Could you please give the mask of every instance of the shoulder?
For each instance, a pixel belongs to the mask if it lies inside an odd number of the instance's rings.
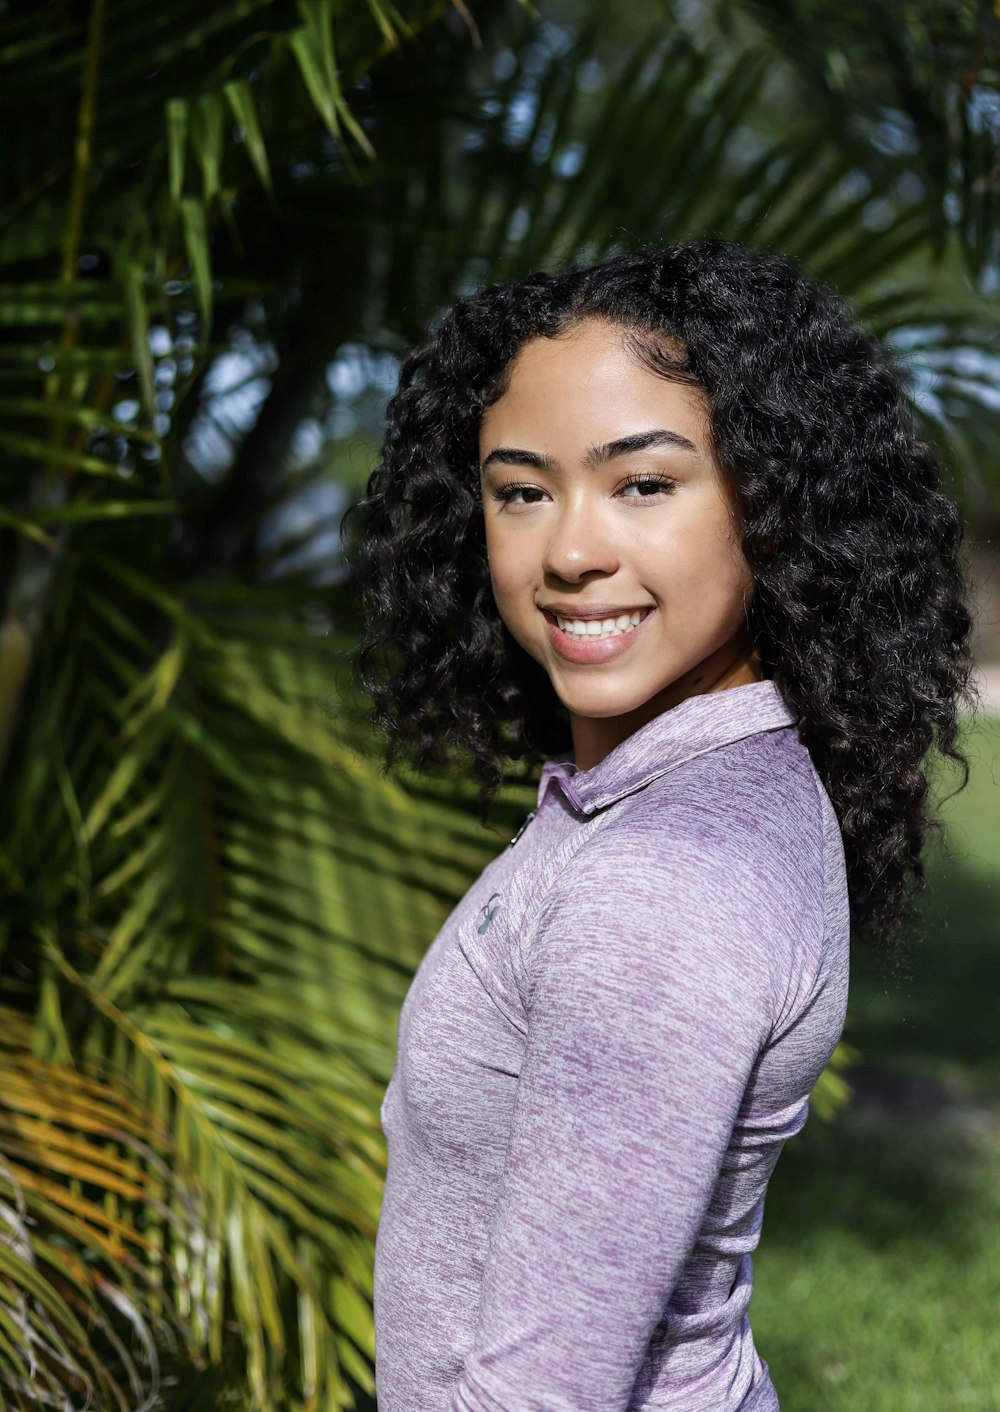
[[[688,897],[699,905],[775,907],[774,883],[787,898],[789,884],[800,907],[822,891],[824,836],[821,791],[810,756],[793,729],[758,734],[688,760],[610,808],[606,818],[572,857],[550,894],[550,905],[569,887],[599,903],[598,883],[619,880],[618,891],[640,906],[642,900],[663,901],[666,894],[679,906]]]
[[[709,868],[714,858],[753,886],[758,905],[774,904],[767,881],[777,882],[783,894],[794,879],[799,879],[794,891],[801,905],[812,893],[821,898],[824,863],[824,793],[811,758],[793,726],[747,737],[696,757],[661,777],[627,803],[615,828],[625,838],[689,842]]]
[[[730,991],[743,988],[751,1005],[771,1013],[787,988],[789,971],[809,962],[822,944],[824,851],[821,803],[811,759],[793,729],[755,735],[690,760],[610,808],[605,819],[569,861],[545,896],[524,941],[527,971],[553,965],[626,971],[637,984],[676,983],[678,977],[707,979]]]

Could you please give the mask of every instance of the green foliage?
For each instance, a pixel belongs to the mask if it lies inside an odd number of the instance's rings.
[[[878,227],[837,131],[769,139],[768,56],[760,44],[709,47],[677,21],[619,53],[594,26],[553,26],[503,4],[440,15],[432,3],[233,0],[41,6],[0,21],[0,104],[9,134],[0,179],[0,515],[4,591],[0,641],[0,760],[7,804],[0,830],[0,1216],[11,1235],[0,1248],[0,1396],[13,1406],[236,1407],[286,1412],[351,1407],[372,1393],[371,1256],[385,1155],[377,1107],[391,1068],[398,1006],[428,940],[531,803],[531,785],[512,776],[489,830],[476,821],[471,780],[383,773],[345,659],[358,629],[334,551],[315,551],[367,474],[379,416],[330,380],[330,370],[385,369],[445,302],[482,279],[656,239],[711,232],[791,252],[844,291],[875,330],[898,345],[916,397],[928,369],[947,393],[916,408],[950,454],[958,489],[972,509],[996,506],[997,487],[977,470],[999,435],[984,384],[959,358],[993,355],[996,305],[943,286],[932,258],[941,245],[934,213],[902,203]],[[843,1105],[845,1046],[815,1093],[819,1114]],[[346,440],[336,416],[358,414]]]
[[[890,1],[876,6],[833,3],[827,0],[749,0],[738,7],[743,16],[751,16],[790,64],[799,81],[799,98],[811,106],[820,126],[834,125],[855,161],[888,192],[903,173],[910,177],[911,199],[922,202],[932,222],[938,252],[955,236],[968,268],[978,276],[1000,256],[994,210],[1000,142],[997,101],[1000,78],[1000,20],[992,7],[959,0]]]
[[[152,1293],[181,1330],[193,1361],[222,1361],[229,1321],[236,1320],[247,1353],[243,1372],[255,1407],[286,1406],[287,1359],[293,1359],[302,1397],[320,1406],[346,1405],[350,1378],[371,1389],[371,1254],[385,1154],[377,1110],[390,1071],[392,1022],[422,947],[497,845],[471,830],[461,791],[419,796],[381,775],[366,752],[364,721],[356,706],[329,696],[329,680],[347,640],[314,635],[288,621],[288,590],[231,595],[205,587],[182,598],[109,553],[59,577],[37,665],[38,709],[24,725],[3,845],[5,989],[22,1017],[20,1045],[53,1066],[53,1086],[75,1081],[76,1067],[133,1096],[158,1138],[127,1152],[133,1188],[122,1195],[97,1167],[72,1167],[92,1190],[87,1210],[113,1207],[121,1232],[135,1230],[140,1255],[110,1263],[93,1292],[107,1325],[123,1312],[142,1330]],[[131,1406],[108,1374],[123,1336],[89,1339],[68,1323],[62,1334],[84,1365],[101,1369],[102,1406]],[[0,1139],[27,1210],[45,1222],[18,1150]],[[100,1257],[82,1224],[61,1232],[70,1258],[74,1241]],[[100,1130],[115,1153],[117,1122]],[[38,1146],[32,1159],[45,1167],[52,1154]],[[155,1249],[155,1284],[144,1265]]]

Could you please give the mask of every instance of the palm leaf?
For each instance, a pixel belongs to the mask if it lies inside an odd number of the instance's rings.
[[[156,1351],[166,1326],[182,1327],[170,1298],[167,1260],[155,1233],[167,1221],[180,1248],[197,1242],[202,1213],[192,1174],[179,1158],[170,1131],[154,1120],[140,1099],[123,1091],[122,1081],[30,1057],[27,1017],[4,1006],[0,1063],[4,1097],[0,1118],[0,1213],[9,1233],[0,1246],[0,1388],[12,1396],[16,1407],[64,1406],[67,1393],[87,1394],[100,1405],[131,1410],[142,1403],[144,1387],[157,1385]],[[149,1365],[142,1368],[128,1348],[137,1338]]]
[[[392,1019],[425,940],[496,846],[470,837],[469,817],[445,795],[430,811],[362,753],[363,711],[345,699],[336,734],[330,729],[329,644],[262,608],[251,614],[209,590],[198,609],[108,557],[105,575],[73,599],[75,620],[66,641],[52,640],[38,664],[49,707],[29,724],[23,759],[44,761],[44,741],[59,738],[71,793],[70,834],[86,840],[86,887],[62,808],[51,808],[46,772],[35,771],[19,791],[16,872],[29,877],[44,855],[54,890],[48,905],[75,897],[76,925],[60,939],[46,929],[42,955],[59,979],[57,1001],[31,1032],[54,1050],[68,1043],[84,1064],[104,1067],[174,1144],[173,1158],[88,1161],[69,1139],[52,1144],[50,1166],[71,1184],[25,1187],[33,1200],[66,1205],[78,1247],[118,1260],[113,1273],[141,1311],[118,1246],[130,1228],[143,1183],[155,1183],[160,1206],[146,1224],[156,1243],[135,1253],[140,1266],[156,1257],[157,1294],[181,1328],[194,1356],[217,1366],[224,1357],[227,1318],[238,1322],[253,1405],[281,1408],[289,1381],[325,1406],[350,1406],[351,1388],[371,1388],[370,1263],[385,1156],[377,1108],[392,1066]],[[75,1180],[102,1186],[101,1201],[72,1193]],[[21,1151],[0,1124],[0,1150],[15,1160]],[[183,1225],[192,1199],[198,1203],[197,1238]],[[13,954],[28,959],[32,952],[15,936]]]
[[[752,16],[768,39],[772,60],[795,77],[815,127],[835,130],[857,165],[868,172],[879,190],[890,192],[902,173],[919,179],[910,198],[932,225],[934,248],[940,258],[957,249],[973,277],[979,278],[998,257],[997,231],[994,213],[1000,169],[1000,132],[994,118],[998,79],[995,24],[987,9],[958,4],[912,7],[896,1],[874,7],[833,5],[824,0],[747,0],[739,9]]]

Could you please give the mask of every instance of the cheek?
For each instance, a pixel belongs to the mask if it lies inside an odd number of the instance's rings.
[[[489,574],[495,595],[499,590],[504,578],[504,566],[502,544],[495,532],[487,529],[485,535],[485,542]]]
[[[667,607],[685,605],[690,611],[690,622],[741,615],[753,589],[753,577],[733,529],[725,520],[692,516],[685,521],[675,520],[667,534],[651,534],[635,542],[644,564],[648,566],[648,586],[662,597]]]
[[[665,524],[641,526],[624,540],[636,565],[643,565],[648,572],[666,579],[730,580],[738,577],[745,562],[732,530],[718,516],[699,513],[700,507],[692,505],[690,514],[676,516]]]
[[[719,538],[719,561],[722,568],[724,580],[729,586],[731,592],[739,596],[741,601],[753,592],[754,582],[752,571],[743,553],[736,529],[728,522]]]
[[[486,544],[489,573],[495,602],[505,622],[516,611],[520,592],[526,577],[526,556],[519,552],[511,537],[494,528],[486,532]]]
[[[714,553],[706,560],[703,573],[703,580],[709,588],[706,594],[706,604],[710,603],[715,613],[736,619],[743,616],[753,584],[752,573],[738,546],[728,539],[720,539],[716,544]]]

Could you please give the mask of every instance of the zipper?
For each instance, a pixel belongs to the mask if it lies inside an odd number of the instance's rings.
[[[525,830],[536,815],[537,810],[533,809],[524,820],[513,837],[511,838],[509,846],[516,844]]]

